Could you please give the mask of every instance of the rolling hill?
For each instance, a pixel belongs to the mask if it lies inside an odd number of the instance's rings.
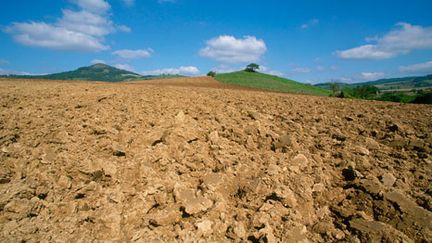
[[[287,79],[276,76],[261,73],[257,72],[237,71],[237,72],[217,74],[215,77],[216,80],[223,83],[247,87],[280,92],[295,93],[317,95],[328,95],[331,93],[329,91],[321,88]]]
[[[351,88],[368,85],[374,86],[382,90],[387,90],[410,89],[415,89],[427,87],[432,87],[432,74],[423,76],[406,77],[396,78],[382,79],[371,81],[359,83],[347,84],[349,83],[336,83],[342,88],[351,87]],[[330,82],[317,84],[314,86],[330,90],[330,84],[332,84]]]
[[[16,78],[39,79],[62,80],[83,80],[94,81],[117,82],[137,80],[163,78],[180,77],[177,75],[169,75],[147,76],[143,76],[139,74],[132,72],[116,68],[102,63],[98,63],[90,66],[85,67],[81,67],[73,71],[64,72],[45,75],[10,75],[6,77],[11,78]]]

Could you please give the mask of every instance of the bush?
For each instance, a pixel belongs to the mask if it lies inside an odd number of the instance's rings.
[[[421,93],[414,99],[413,103],[422,104],[432,104],[432,92],[428,92],[426,93]]]
[[[377,93],[379,93],[379,89],[377,87],[368,85],[363,85],[361,86],[355,87],[352,91],[352,96],[358,98],[366,99],[370,99],[376,97]]]
[[[211,71],[207,73],[207,76],[214,77],[216,76],[216,72],[212,71]]]
[[[259,69],[259,65],[254,63],[252,63],[248,65],[247,66],[245,70],[245,71],[250,72],[257,72],[255,71]]]

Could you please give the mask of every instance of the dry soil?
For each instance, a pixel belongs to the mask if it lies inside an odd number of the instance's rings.
[[[103,83],[30,80],[0,80],[0,242],[98,242],[103,241],[126,242],[343,242],[432,242],[432,105],[415,105],[260,92],[221,85],[209,78],[194,78],[112,84]]]

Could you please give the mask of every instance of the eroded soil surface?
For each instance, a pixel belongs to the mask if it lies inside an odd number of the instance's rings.
[[[82,242],[97,241],[136,242],[191,242],[196,241],[233,242],[350,242],[377,241],[432,242],[432,105],[414,105],[260,92],[229,88],[204,77],[174,83],[140,82],[115,84],[80,82],[32,81],[0,81],[0,242]]]

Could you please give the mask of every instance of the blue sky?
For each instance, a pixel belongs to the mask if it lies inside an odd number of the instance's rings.
[[[6,0],[1,2],[0,29],[0,74],[17,73],[43,74],[70,70],[100,62],[145,74],[169,73],[189,75],[204,75],[210,70],[225,72],[241,69],[250,62],[260,63],[263,72],[279,75],[303,82],[313,83],[331,81],[357,82],[389,77],[420,75],[432,73],[432,0],[397,1],[349,1],[345,0],[263,1],[143,0]]]

